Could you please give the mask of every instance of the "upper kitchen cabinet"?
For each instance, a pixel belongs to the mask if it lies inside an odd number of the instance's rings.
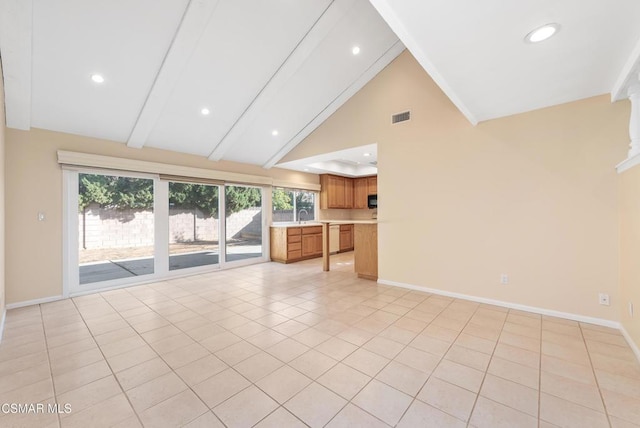
[[[360,178],[355,178],[353,181],[354,198],[353,199],[353,209],[364,209],[368,208],[368,202],[367,198],[368,194],[368,177],[362,177]]]
[[[362,177],[353,179],[353,209],[368,209],[368,195],[377,194],[377,176],[371,176],[369,177]]]
[[[370,176],[372,177],[367,177],[368,195],[373,195],[377,194],[377,176]]]
[[[321,192],[320,193],[320,209],[331,209],[336,208],[345,209],[349,209],[353,207],[353,180],[349,178],[327,174],[320,175]]]
[[[364,209],[368,208],[368,203],[367,196],[373,194],[377,194],[377,176],[354,178],[355,179],[328,174],[322,174],[320,177],[321,190],[320,197],[320,209],[331,209],[335,208],[344,209]]]

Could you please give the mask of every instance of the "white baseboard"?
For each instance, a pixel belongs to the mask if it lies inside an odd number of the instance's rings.
[[[442,290],[382,279],[378,279],[378,283],[398,287],[440,295],[455,298],[493,305],[520,310],[550,316],[558,317],[581,322],[599,325],[617,329],[622,328],[619,322],[553,310],[525,305],[469,295]]]
[[[2,313],[2,317],[0,321],[0,343],[2,342],[5,324],[6,316],[6,308],[4,308]]]
[[[634,353],[638,361],[640,362],[640,349],[638,345],[634,341],[631,337],[627,330],[625,329],[624,325],[620,324],[620,329],[625,339]]]
[[[12,309],[24,307],[34,305],[62,300],[64,298],[61,294],[60,296],[53,296],[42,298],[25,301],[8,304],[6,305],[6,309]]]

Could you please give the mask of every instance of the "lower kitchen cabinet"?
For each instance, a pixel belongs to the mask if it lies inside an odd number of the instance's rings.
[[[339,251],[342,252],[346,251],[350,251],[354,249],[354,224],[348,224],[346,225],[340,225],[340,240]]]
[[[289,263],[322,256],[322,226],[294,226],[290,227],[270,227],[270,253],[272,261],[284,263]]]

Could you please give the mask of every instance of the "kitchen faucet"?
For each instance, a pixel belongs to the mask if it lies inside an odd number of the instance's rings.
[[[309,214],[308,211],[305,209],[300,209],[298,213],[298,224],[300,224],[302,223],[301,216],[302,212],[304,212],[308,218]]]

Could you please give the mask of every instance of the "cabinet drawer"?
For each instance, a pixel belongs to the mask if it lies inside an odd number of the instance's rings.
[[[350,231],[352,229],[353,225],[352,224],[348,224],[346,225],[340,225],[340,231]]]
[[[302,253],[300,248],[299,250],[289,251],[288,250],[287,258],[288,260],[297,259],[302,257]]]
[[[306,227],[302,228],[302,234],[306,235],[311,234],[321,234],[322,232],[322,226],[314,226],[312,227]]]
[[[289,243],[288,246],[288,251],[290,252],[296,250],[301,250],[301,242],[296,242],[298,243]]]
[[[301,233],[301,228],[299,227],[295,227],[293,228],[287,228],[287,235],[291,236],[292,235],[300,235]]]
[[[301,235],[291,235],[287,237],[287,241],[289,244],[299,242],[301,241]]]

